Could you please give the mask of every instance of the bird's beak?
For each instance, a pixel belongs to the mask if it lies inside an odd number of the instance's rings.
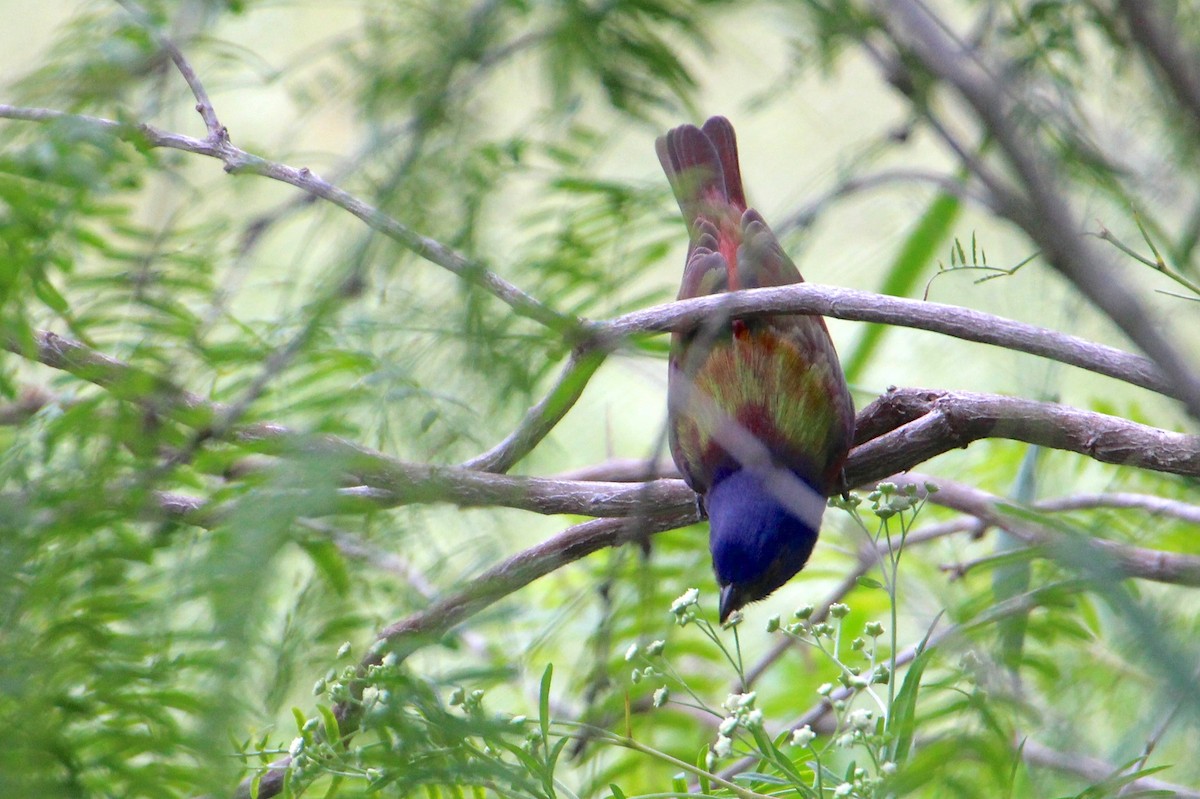
[[[733,583],[722,586],[720,591],[719,612],[719,622],[723,624],[728,618],[740,605],[738,592]]]

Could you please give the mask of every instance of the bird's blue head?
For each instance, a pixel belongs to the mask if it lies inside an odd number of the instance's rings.
[[[763,599],[787,582],[805,565],[815,545],[826,499],[806,480],[787,469],[756,470],[741,468],[718,478],[706,495],[706,506],[710,521],[710,546],[714,569],[720,588],[720,619],[723,623],[730,614],[749,603]]]

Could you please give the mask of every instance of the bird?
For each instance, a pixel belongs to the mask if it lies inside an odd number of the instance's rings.
[[[709,519],[711,560],[720,591],[719,620],[723,625],[734,612],[775,592],[805,566],[814,548],[828,496],[844,489],[843,469],[854,435],[854,404],[824,319],[819,315],[776,314],[735,319],[719,311],[689,329],[672,332],[668,379],[668,438],[673,460]],[[727,294],[739,290],[801,283],[804,279],[762,217],[746,203],[733,125],[723,116],[710,117],[700,128],[686,123],[657,138],[656,150],[689,232],[689,245],[678,299]]]

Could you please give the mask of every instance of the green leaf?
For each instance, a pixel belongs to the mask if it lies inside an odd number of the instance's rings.
[[[351,586],[351,579],[343,556],[334,543],[326,539],[311,539],[301,542],[302,547],[325,578],[330,586],[340,596],[344,596],[348,593]]]
[[[734,776],[732,780],[740,782],[775,785],[782,786],[791,786],[793,782],[781,776],[762,772],[746,772]]]
[[[336,717],[330,708],[323,704],[318,704],[318,711],[322,718],[325,730],[326,740],[333,744],[338,744],[341,740],[340,726]]]
[[[916,730],[916,705],[922,675],[932,656],[932,650],[926,648],[930,636],[941,615],[936,618],[918,647],[918,653],[907,669],[903,683],[893,702],[889,715],[889,732],[895,735],[892,758],[894,763],[903,764],[908,756]]]
[[[334,799],[340,791],[341,787],[345,781],[345,777],[338,775],[334,775],[331,780],[330,784],[324,796],[324,799]]]
[[[60,314],[67,314],[69,310],[68,302],[47,277],[41,275],[34,278],[33,283],[34,292],[40,300],[53,310]]]
[[[539,696],[539,719],[542,736],[543,745],[549,747],[550,722],[550,690],[553,671],[553,663],[548,663],[541,678]]]

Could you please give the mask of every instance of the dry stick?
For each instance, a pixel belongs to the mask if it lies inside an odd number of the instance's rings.
[[[666,478],[681,479],[681,474],[673,462],[659,459],[650,463],[644,458],[615,458],[578,468],[556,473],[555,478],[565,480],[630,482],[639,482],[655,478]]]
[[[848,177],[790,214],[781,222],[772,228],[779,238],[793,229],[806,229],[811,227],[818,214],[831,202],[862,191],[897,184],[908,187],[915,183],[924,183],[934,186],[942,192],[966,201],[971,201],[990,209],[989,198],[971,189],[965,182],[950,175],[919,169],[887,169],[873,173]]]
[[[254,174],[289,184],[341,207],[371,227],[401,244],[417,255],[484,289],[505,303],[517,313],[570,336],[580,335],[580,322],[545,305],[488,269],[435,239],[421,235],[378,209],[322,179],[307,168],[298,168],[265,159],[234,146],[227,135],[217,140],[201,139],[162,130],[148,124],[127,124],[99,117],[71,114],[51,109],[17,107],[0,103],[0,118],[40,122],[60,121],[83,125],[105,131],[118,138],[152,148],[168,148],[211,157],[222,161],[226,172],[233,174]]]
[[[1200,376],[1157,327],[1132,288],[1110,262],[1081,236],[1082,227],[1057,186],[1050,159],[1015,124],[1018,109],[1000,81],[982,68],[973,56],[949,36],[930,11],[914,0],[896,0],[874,6],[894,42],[938,77],[952,85],[967,102],[992,135],[1019,178],[1027,196],[1019,200],[1000,187],[996,197],[1000,213],[1024,229],[1041,250],[1044,257],[1129,336],[1160,368],[1172,386],[1171,394],[1183,402],[1193,417],[1200,418]]]

